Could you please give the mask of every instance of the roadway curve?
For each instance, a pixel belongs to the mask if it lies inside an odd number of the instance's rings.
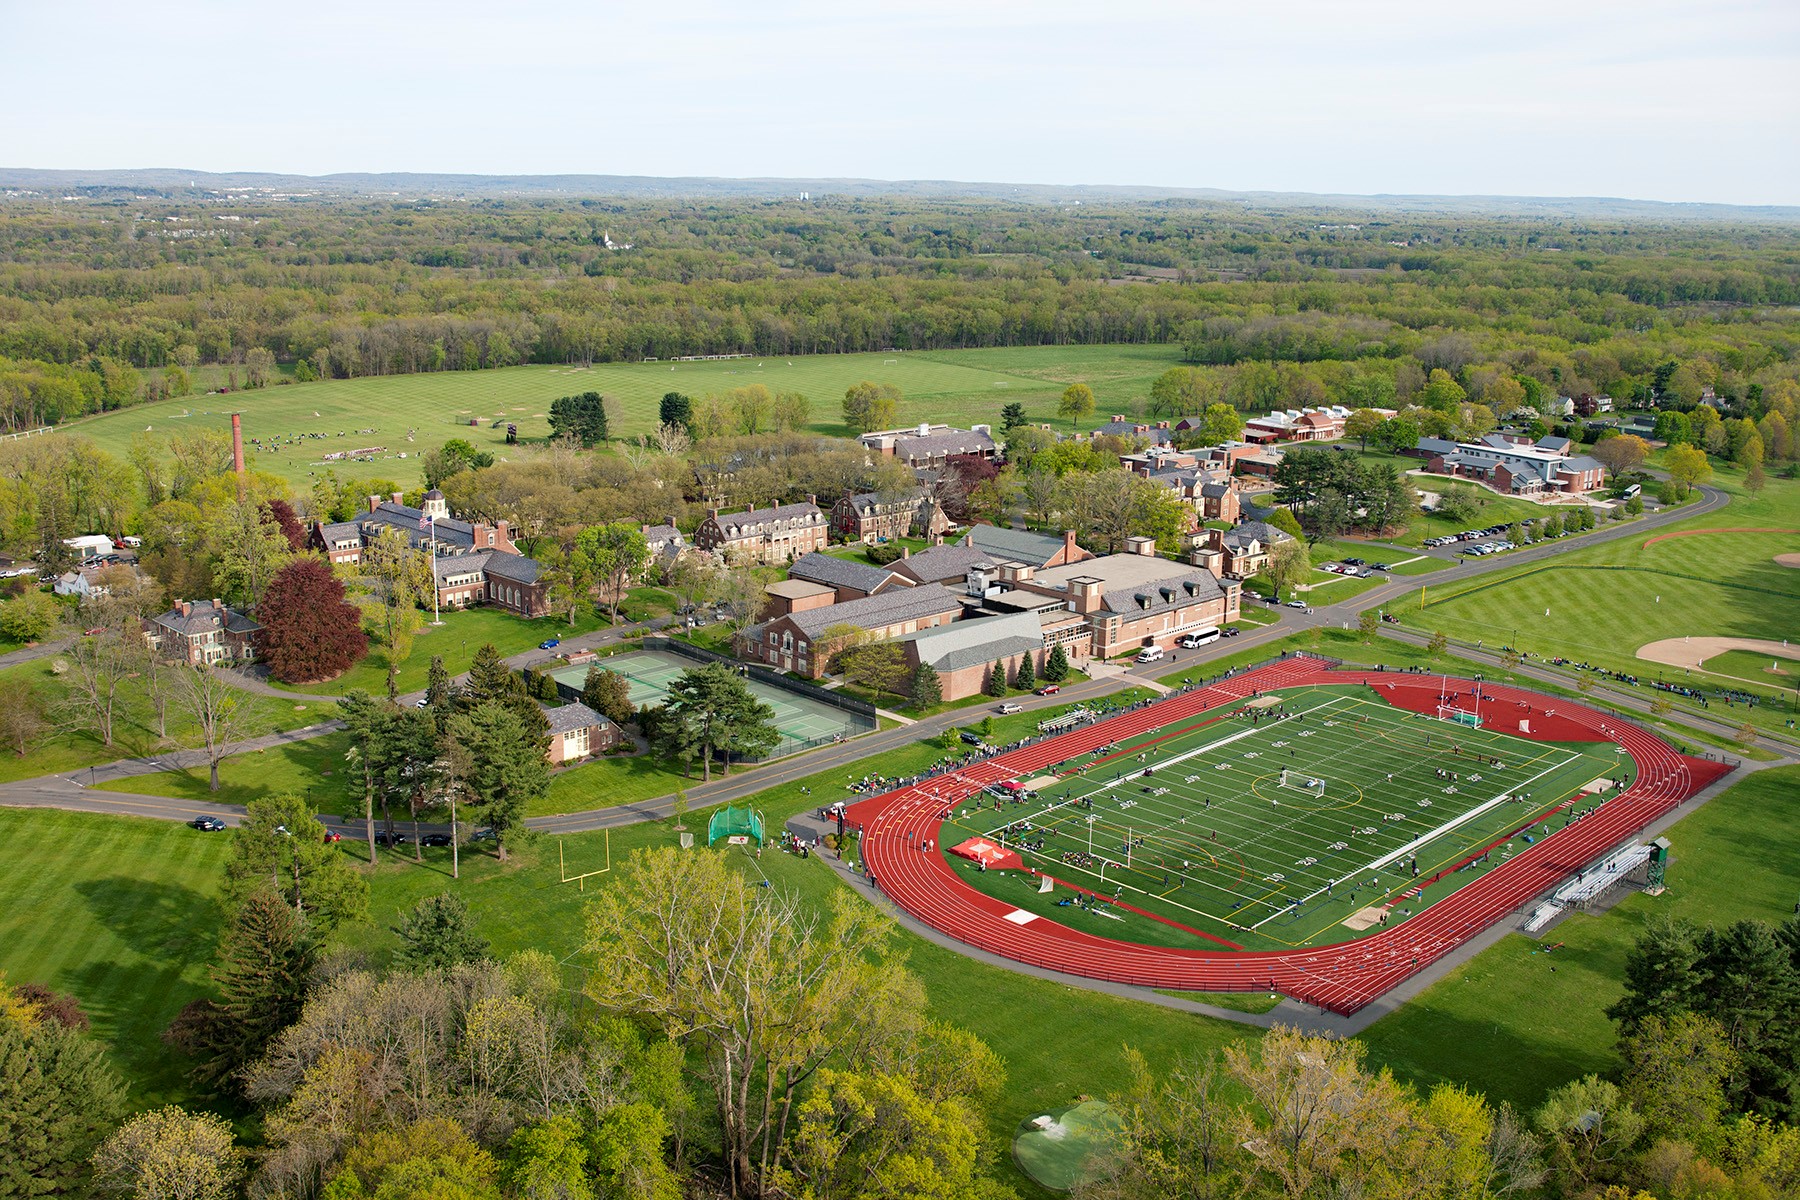
[[[1331,671],[1323,660],[1298,655],[996,757],[863,802],[849,816],[864,829],[863,858],[880,891],[904,912],[960,942],[1033,967],[1134,986],[1192,991],[1273,990],[1335,1012],[1351,1014],[1466,943],[1514,910],[1636,834],[1725,773],[1722,763],[1686,758],[1640,727],[1568,701],[1488,683],[1484,694],[1503,703],[1523,703],[1540,716],[1553,707],[1558,721],[1580,725],[1595,740],[1617,741],[1634,757],[1638,781],[1587,818],[1557,831],[1409,919],[1352,942],[1292,951],[1230,953],[1145,946],[1092,936],[1040,917],[1021,925],[1007,919],[1015,907],[978,891],[958,877],[939,852],[921,853],[919,843],[936,840],[945,808],[990,783],[1032,776],[1081,754],[1262,691],[1312,684],[1368,683],[1380,689],[1421,679],[1406,673]]]

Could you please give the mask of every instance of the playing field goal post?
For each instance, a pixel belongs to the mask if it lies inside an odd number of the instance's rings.
[[[747,805],[740,808],[728,805],[712,813],[708,823],[707,843],[709,847],[723,839],[732,844],[747,844],[753,839],[759,847],[764,843],[764,826],[762,816]]]
[[[1326,795],[1326,785],[1323,779],[1303,771],[1285,768],[1281,771],[1280,788],[1299,791],[1321,798]]]
[[[1482,726],[1482,721],[1478,714],[1470,710],[1447,704],[1439,704],[1437,712],[1438,719],[1452,723],[1472,728],[1478,728]]]

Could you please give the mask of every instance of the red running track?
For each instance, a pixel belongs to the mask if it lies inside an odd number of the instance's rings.
[[[856,804],[846,815],[863,830],[862,857],[882,892],[909,915],[966,944],[1040,968],[1145,987],[1208,991],[1272,990],[1348,1015],[1607,853],[1731,769],[1722,763],[1684,756],[1638,726],[1566,700],[1492,683],[1482,683],[1482,714],[1498,727],[1501,719],[1529,718],[1534,740],[1616,740],[1631,754],[1639,770],[1635,784],[1584,819],[1550,835],[1409,919],[1353,941],[1298,950],[1229,952],[1147,946],[1090,935],[1039,916],[1021,925],[1004,919],[1016,909],[967,885],[936,852],[920,852],[921,842],[937,843],[941,817],[952,805],[996,781],[1029,777],[1075,757],[1259,692],[1309,685],[1370,684],[1384,700],[1415,711],[1436,711],[1441,677],[1397,672],[1337,671],[1321,660],[1298,655],[1128,712]],[[1474,683],[1452,678],[1450,689],[1468,694]]]

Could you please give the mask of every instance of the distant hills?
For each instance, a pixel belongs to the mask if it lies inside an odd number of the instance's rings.
[[[1370,196],[1113,185],[1061,185],[925,180],[896,181],[842,178],[772,178],[660,177],[609,175],[493,175],[417,173],[345,173],[317,176],[256,172],[217,173],[169,168],[66,170],[0,167],[0,190],[99,199],[140,197],[185,198],[235,191],[294,198],[312,196],[426,198],[566,198],[759,200],[796,199],[804,193],[814,200],[869,199],[963,200],[1050,204],[1181,202],[1295,212],[1347,213],[1679,221],[1800,222],[1800,206],[1746,206],[1706,203],[1670,203],[1607,197],[1376,195]]]

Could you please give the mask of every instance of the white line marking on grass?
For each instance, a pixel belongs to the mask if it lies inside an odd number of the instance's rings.
[[[1571,755],[1562,762],[1553,765],[1507,792],[1503,792],[1446,823],[1349,874],[1329,882],[1328,887],[1338,884],[1367,872],[1378,871],[1411,852],[1448,833],[1472,819],[1495,808],[1525,786],[1578,760],[1581,755]],[[1325,892],[1326,888],[1320,888],[1292,903],[1297,905],[1309,902]],[[1251,928],[1256,929],[1287,910],[1282,908]]]

